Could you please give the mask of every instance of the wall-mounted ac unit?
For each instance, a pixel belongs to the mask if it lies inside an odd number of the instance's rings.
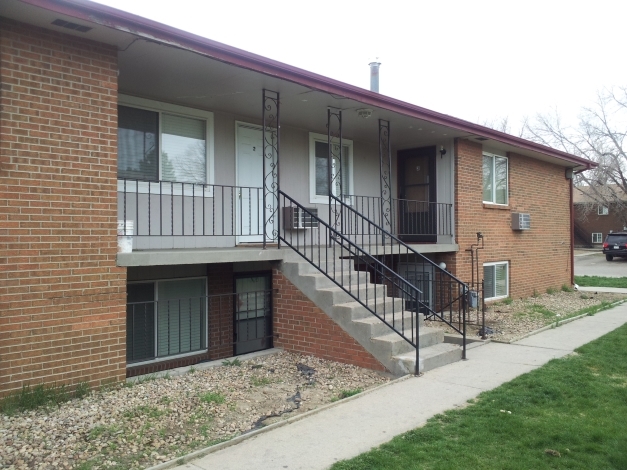
[[[530,214],[526,213],[512,213],[512,230],[530,230]]]
[[[289,230],[297,230],[315,228],[319,226],[318,222],[313,216],[317,217],[317,208],[306,208],[307,212],[298,207],[283,207],[283,219],[284,227]]]

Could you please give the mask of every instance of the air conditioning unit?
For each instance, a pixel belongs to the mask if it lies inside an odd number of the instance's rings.
[[[300,230],[305,229],[318,228],[319,224],[316,218],[318,214],[317,208],[306,208],[306,212],[298,207],[283,207],[283,219],[284,227],[289,230]]]
[[[512,213],[512,230],[530,230],[530,214],[526,213]]]

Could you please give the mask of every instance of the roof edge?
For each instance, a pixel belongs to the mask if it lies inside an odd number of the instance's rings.
[[[150,36],[156,39],[194,51],[221,61],[303,85],[321,91],[343,96],[366,104],[449,127],[526,150],[536,152],[568,162],[575,168],[589,169],[598,166],[595,162],[534,142],[415,105],[330,78],[206,38],[127,12],[87,0],[18,0],[26,4],[130,33]]]

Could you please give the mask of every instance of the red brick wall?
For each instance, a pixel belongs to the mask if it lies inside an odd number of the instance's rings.
[[[285,277],[280,270],[273,269],[273,302],[274,332],[277,336],[274,343],[276,347],[280,347],[286,350],[315,356],[324,359],[336,361],[376,370],[385,371],[383,365],[379,362],[356,341],[310,300]]]
[[[117,109],[117,53],[115,48],[0,18],[0,307],[1,322],[0,349],[0,395],[25,384],[52,383],[76,384],[87,380],[92,386],[123,379],[125,375],[125,318],[126,270],[116,267],[117,239],[116,235]]]
[[[457,276],[468,283],[471,278],[471,257],[467,249],[477,241],[476,232],[483,232],[486,249],[479,251],[479,263],[509,261],[510,277],[509,293],[511,297],[526,297],[532,295],[535,290],[540,293],[551,287],[558,287],[571,282],[570,229],[570,181],[565,178],[564,168],[559,166],[510,153],[506,155],[509,159],[509,204],[503,207],[482,203],[482,144],[460,139],[456,141],[455,206],[456,236],[460,249],[454,260],[443,259]],[[522,212],[531,214],[531,230],[514,232],[511,228],[511,212]],[[480,277],[484,273],[480,267]]]

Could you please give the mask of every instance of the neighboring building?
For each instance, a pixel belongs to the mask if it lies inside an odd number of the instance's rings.
[[[582,247],[601,247],[608,233],[627,230],[627,196],[618,185],[609,185],[594,189],[587,186],[575,186],[573,203],[574,201],[575,220],[574,225],[575,245]]]
[[[413,370],[410,344],[442,341],[440,336],[413,338],[414,316],[401,313],[403,308],[449,319],[466,313],[465,284],[486,277],[486,300],[523,296],[572,282],[571,215],[572,171],[592,167],[589,161],[535,143],[368,91],[85,0],[4,0],[0,3],[1,93],[0,194],[0,306],[2,325],[0,340],[0,393],[42,382],[99,384],[120,381],[127,376],[227,357],[274,346],[396,373]],[[402,337],[404,348],[381,346]],[[396,329],[394,335],[372,312]]]

